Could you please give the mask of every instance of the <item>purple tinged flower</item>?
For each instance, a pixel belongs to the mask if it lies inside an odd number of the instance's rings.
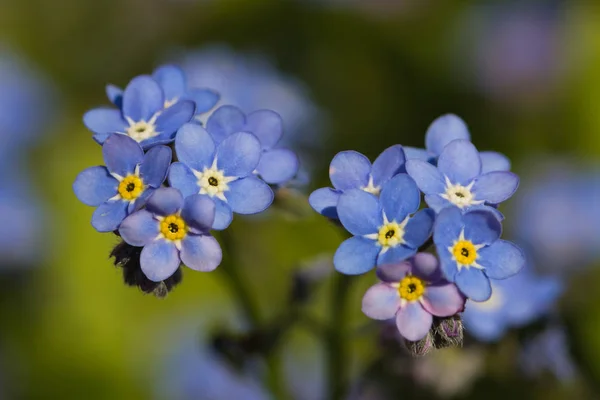
[[[436,218],[433,237],[441,263],[442,270],[447,280],[454,282],[463,293],[472,300],[481,302],[490,299],[492,292],[490,279],[505,279],[519,272],[525,264],[525,258],[523,252],[513,243],[499,239],[503,228],[494,213],[486,210],[477,210],[468,212],[464,214],[456,207],[448,207],[438,214]]]
[[[487,301],[478,303],[473,301],[468,303],[463,314],[463,320],[469,333],[481,341],[496,341],[502,337],[509,328],[524,326],[547,314],[555,304],[562,291],[560,281],[552,277],[541,277],[534,274],[527,266],[523,271],[514,276],[507,279],[492,282],[492,295]]]
[[[166,177],[171,160],[171,150],[166,146],[156,146],[145,153],[137,142],[125,135],[113,134],[105,142],[102,148],[104,160],[107,166],[98,166],[89,168],[81,172],[77,177],[73,185],[74,193],[80,201],[90,206],[98,207],[92,217],[92,226],[100,232],[108,232],[116,230],[125,217],[142,206],[155,189],[160,187]]]
[[[260,142],[261,150],[261,156],[255,172],[266,182],[270,184],[282,184],[295,177],[299,169],[299,163],[297,155],[291,150],[277,146],[283,136],[283,122],[279,114],[270,110],[258,110],[246,115],[238,108],[233,106],[221,106],[211,115],[206,124],[206,129],[216,143],[220,143],[231,135],[240,132],[248,132],[254,134]]]
[[[418,211],[420,203],[420,193],[414,181],[407,174],[399,174],[384,184],[379,197],[360,189],[351,189],[341,194],[337,208],[339,218],[343,226],[354,236],[341,244],[335,253],[334,260],[335,269],[345,274],[354,275],[365,273],[377,265],[400,262],[414,255],[419,247],[430,237],[434,220],[434,212],[428,208]]]
[[[133,78],[121,96],[115,86],[107,86],[107,94],[113,103],[122,105],[117,109],[103,107],[90,110],[83,117],[84,123],[94,134],[94,139],[101,144],[113,133],[120,133],[128,136],[139,142],[144,149],[160,144],[165,144],[173,141],[177,130],[185,123],[191,120],[195,111],[195,105],[193,101],[187,100],[178,101],[165,109],[166,100],[164,91],[156,80],[146,74]]]
[[[208,195],[216,204],[216,212],[213,229],[221,230],[227,228],[233,219],[233,212],[241,214],[254,214],[265,210],[272,203],[274,196],[273,192],[267,184],[253,174],[261,158],[261,144],[255,135],[245,132],[239,132],[229,135],[217,144],[208,132],[198,124],[189,123],[184,125],[178,132],[175,142],[175,147],[179,162],[173,163],[169,171],[169,184],[180,190],[185,197],[195,194]]]
[[[425,194],[425,199],[428,205],[437,212],[448,206],[455,206],[464,211],[488,205],[498,204],[510,198],[515,192],[520,181],[516,174],[506,171],[483,172],[480,154],[472,143],[463,139],[456,139],[445,146],[442,151],[436,167],[427,162],[420,160],[407,160],[406,165],[406,170]]]
[[[404,170],[405,156],[402,146],[394,145],[383,151],[372,165],[367,157],[355,151],[344,151],[337,154],[330,164],[329,173],[333,188],[321,188],[314,191],[309,198],[309,202],[315,211],[329,218],[338,219],[337,205],[342,193],[352,189],[361,189],[378,197],[384,184]]]
[[[141,268],[147,278],[155,282],[160,282],[170,277],[177,269],[182,262],[191,269],[204,272],[212,271],[220,264],[222,257],[221,249],[217,241],[209,232],[215,219],[215,205],[207,196],[199,195],[192,195],[184,198],[179,190],[172,188],[160,188],[155,191],[147,201],[146,208],[135,212],[127,217],[122,223],[119,229],[119,233],[126,242],[132,246],[143,247],[140,258]]]
[[[362,302],[362,311],[371,318],[379,320],[386,320],[395,318],[397,327],[401,335],[409,341],[418,341],[424,338],[432,327],[433,317],[449,317],[463,310],[465,299],[455,285],[445,280],[440,269],[437,257],[427,253],[418,253],[412,258],[401,263],[380,265],[377,269],[377,275],[382,282],[373,286],[366,292]]]

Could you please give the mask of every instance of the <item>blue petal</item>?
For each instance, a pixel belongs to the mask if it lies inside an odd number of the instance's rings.
[[[334,265],[337,271],[349,275],[356,275],[365,273],[375,267],[376,259],[380,249],[373,240],[366,239],[361,237],[353,237],[344,241],[337,250],[334,256]]]
[[[172,152],[169,147],[160,145],[152,148],[146,153],[140,167],[140,175],[144,183],[152,187],[157,188],[163,183],[167,175],[167,172],[171,163]]]
[[[128,209],[128,213],[131,213],[135,211],[139,210],[143,207],[144,207],[149,197],[154,193],[155,189],[155,188],[150,187],[146,187],[146,188],[141,194],[135,201],[135,202],[129,204]]]
[[[180,255],[183,262],[187,267],[197,271],[206,272],[212,271],[218,267],[222,260],[222,252],[218,242],[215,238],[209,235],[187,235],[182,241],[182,246]]]
[[[495,214],[486,210],[476,210],[465,213],[463,217],[464,229],[464,234],[466,239],[471,241],[477,245],[481,244],[488,245],[492,243],[498,239],[502,232],[502,226]]]
[[[299,167],[299,160],[295,153],[287,149],[280,148],[269,150],[263,153],[256,169],[264,181],[270,184],[280,184],[289,181],[297,174]]]
[[[308,200],[313,209],[327,218],[338,219],[337,208],[338,200],[339,202],[340,192],[330,188],[320,188],[311,193]]]
[[[166,145],[172,143],[174,139],[175,133],[161,133],[161,134],[139,142],[141,146],[145,151],[155,146],[160,145]]]
[[[518,273],[525,266],[525,257],[521,249],[511,242],[503,240],[498,240],[487,247],[481,249],[477,252],[480,257],[477,261],[480,265],[484,267],[485,274],[490,278],[495,279],[505,279]]]
[[[206,233],[212,228],[215,218],[215,203],[206,195],[195,194],[185,198],[181,215],[187,225],[202,233]]]
[[[107,134],[119,132],[124,133],[128,124],[122,117],[121,113],[119,110],[108,108],[96,108],[85,113],[83,117],[83,121],[87,128],[93,132],[100,134]]]
[[[243,130],[254,134],[259,140],[263,149],[269,149],[275,146],[281,138],[283,134],[283,122],[279,114],[270,110],[261,110],[250,113],[247,117],[246,125]]]
[[[113,134],[114,133],[94,133],[93,136],[94,141],[101,145],[105,142],[107,138]]]
[[[473,179],[480,175],[481,171],[481,162],[478,151],[472,143],[466,140],[455,140],[447,145],[440,156],[438,162],[438,168],[440,172],[450,179],[451,183],[465,186],[471,183]]]
[[[239,132],[231,135],[224,139],[217,147],[216,151],[217,167],[224,172],[225,176],[232,177],[244,177],[250,175],[256,168],[260,160],[261,152],[260,141],[252,134],[244,132]]]
[[[438,156],[442,153],[443,149],[452,141],[458,139],[470,140],[470,135],[467,127],[464,121],[459,117],[453,114],[446,114],[433,121],[426,133],[426,147],[428,151]]]
[[[342,194],[338,202],[337,209],[338,215],[342,224],[348,231],[354,235],[364,235],[377,233],[380,227],[383,223],[383,219],[382,210],[378,200],[374,195],[357,189],[353,189]]]
[[[454,241],[457,240],[464,226],[462,212],[456,207],[447,207],[440,212],[437,217],[434,226],[434,241],[438,248],[438,253],[441,253],[442,250],[447,252],[447,247],[453,245]]]
[[[141,253],[140,260],[141,268],[145,276],[151,281],[158,282],[165,280],[174,274],[180,264],[179,252],[172,241],[168,241],[163,239],[159,239],[152,242],[144,247]]]
[[[428,333],[431,328],[433,317],[423,308],[419,302],[409,302],[399,310],[396,316],[396,325],[401,335],[409,341],[418,341],[424,338]]]
[[[110,84],[108,84],[105,89],[106,93],[107,96],[110,102],[120,109],[122,108],[123,93],[122,89],[114,85]]]
[[[329,172],[330,178],[334,188],[341,190],[358,189],[366,187],[369,182],[369,177],[371,170],[371,163],[365,156],[355,151],[343,151],[335,155],[330,165]]]
[[[498,220],[498,221],[502,222],[505,218],[503,214],[498,210],[494,207],[483,204],[479,205],[475,205],[468,207],[468,211],[472,211],[481,210],[493,213]],[[448,204],[450,204],[449,201]]]
[[[382,253],[380,253],[377,259],[377,265],[396,263],[406,260],[411,257],[415,254],[417,250],[413,248],[410,248],[404,245],[397,245],[397,246],[390,248],[386,251]]]
[[[171,101],[174,99],[178,99],[184,95],[186,90],[186,81],[184,73],[179,67],[172,65],[165,65],[158,68],[153,72],[152,76],[162,89],[164,93],[164,97],[166,101]]]
[[[215,220],[213,224],[212,228],[216,230],[224,230],[232,223],[233,213],[230,206],[226,203],[219,199],[215,197],[212,198],[215,204]]]
[[[82,202],[87,205],[96,207],[103,203],[117,194],[118,182],[115,178],[111,176],[106,168],[102,166],[97,166],[86,169],[79,174],[73,184],[73,190],[77,198]]]
[[[491,296],[492,291],[490,282],[488,278],[481,269],[474,268],[463,268],[455,275],[455,283],[464,295],[472,300],[480,302],[488,300]]]
[[[455,207],[454,205],[447,200],[436,194],[432,195],[427,195],[424,197],[425,201],[430,208],[434,210],[434,212],[438,213],[443,209],[450,206]]]
[[[137,165],[141,163],[144,157],[144,152],[138,143],[133,139],[126,135],[120,134],[112,134],[105,142],[102,148],[103,157],[105,161],[108,170],[112,173],[117,174],[123,177],[134,173]]]
[[[388,148],[381,153],[373,163],[371,170],[371,175],[375,186],[380,186],[402,171],[405,163],[405,155],[402,146],[398,145],[395,145]]]
[[[185,101],[179,101],[175,104],[161,112],[156,121],[156,128],[157,132],[160,132],[161,136],[168,137],[172,139],[175,137],[175,134],[180,127],[192,119],[195,111],[195,104],[191,101],[183,100]]]
[[[208,131],[217,144],[219,143],[231,134],[242,131],[246,123],[246,119],[244,113],[236,107],[232,106],[222,106],[213,112],[209,118],[206,125]]]
[[[184,164],[179,162],[175,162],[169,167],[168,180],[170,185],[180,191],[184,197],[187,197],[200,192],[200,188],[198,184],[198,180],[192,172],[191,169]]]
[[[407,172],[415,181],[420,190],[429,195],[444,193],[446,187],[443,176],[436,167],[427,162],[419,160],[408,160],[406,163],[406,168]]]
[[[494,204],[498,204],[510,198],[517,190],[519,183],[519,179],[517,175],[511,172],[495,171],[479,176],[475,181],[472,190],[477,200],[484,200],[489,203]]]
[[[94,211],[92,218],[92,225],[98,232],[111,232],[117,229],[123,220],[127,215],[128,202],[120,200],[109,201],[102,204]]]
[[[196,170],[201,172],[206,167],[211,167],[215,154],[215,144],[212,138],[204,128],[196,124],[189,123],[182,126],[178,132],[175,141],[175,149],[179,161]]]
[[[481,173],[484,174],[495,171],[510,171],[511,165],[510,160],[504,155],[500,153],[491,151],[484,152],[480,152],[480,156],[482,164],[482,169]]]
[[[408,222],[405,228],[404,240],[407,246],[417,249],[427,241],[431,235],[435,219],[435,214],[433,210],[429,209],[423,209],[412,216]]]
[[[123,96],[123,115],[135,121],[148,121],[152,116],[163,108],[164,100],[163,92],[157,82],[149,76],[144,75],[133,78],[125,89]]]
[[[153,214],[146,210],[138,210],[124,219],[119,228],[119,233],[124,240],[130,245],[139,247],[144,246],[149,243],[157,237],[159,233],[159,222],[154,218]]]
[[[385,215],[389,221],[395,221],[399,223],[403,221],[408,215],[413,213],[419,208],[420,202],[420,192],[414,180],[406,174],[399,174],[385,184],[381,191],[380,200],[381,206]]]
[[[437,156],[424,149],[407,146],[404,146],[403,149],[405,154],[406,160],[418,160],[431,163],[431,162],[436,160]]]
[[[163,216],[167,216],[175,213],[182,208],[184,201],[183,197],[180,191],[175,188],[158,188],[148,200],[146,204],[147,209],[151,212]]]
[[[214,107],[218,102],[220,97],[218,93],[212,90],[208,89],[190,89],[184,98],[191,100],[196,104],[196,115],[204,113],[208,111]]]
[[[387,320],[393,318],[398,310],[400,309],[401,299],[398,292],[398,289],[386,284],[379,283],[369,288],[362,299],[362,310],[364,314],[373,319],[380,320]]]
[[[447,247],[437,246],[437,251],[440,261],[440,266],[442,273],[446,280],[450,282],[455,282],[456,276],[458,272],[458,264],[454,260]]]
[[[443,278],[441,269],[440,264],[437,257],[429,253],[422,252],[416,254],[412,259],[413,268],[412,269],[413,274],[421,278],[430,283],[435,284],[440,282]]]
[[[270,187],[264,182],[258,178],[251,176],[228,183],[230,190],[224,193],[230,206],[233,211],[240,214],[254,214],[263,211],[270,206],[273,201],[274,195]]]

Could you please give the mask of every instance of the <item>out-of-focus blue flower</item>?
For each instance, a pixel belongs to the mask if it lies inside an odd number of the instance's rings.
[[[433,237],[441,263],[443,273],[450,282],[454,282],[465,295],[475,301],[484,301],[489,299],[492,293],[490,279],[505,279],[519,272],[525,264],[525,258],[523,252],[513,243],[499,239],[502,229],[501,225],[494,213],[486,210],[477,210],[468,212],[463,215],[457,207],[447,207],[436,218]]]
[[[101,144],[113,133],[119,133],[127,135],[140,143],[143,148],[147,149],[155,145],[168,143],[173,141],[177,130],[185,123],[191,120],[195,111],[195,105],[193,101],[187,100],[181,100],[164,109],[166,100],[163,90],[157,81],[149,76],[143,75],[132,79],[123,93],[121,101],[116,97],[112,99],[115,104],[123,103],[119,109],[109,108],[97,108],[86,112],[83,118],[85,124],[94,134],[94,139]],[[116,88],[112,87],[108,90],[109,96],[116,96]]]
[[[384,184],[379,197],[360,189],[350,189],[340,196],[337,209],[341,224],[354,236],[342,243],[337,250],[334,257],[335,268],[342,273],[353,275],[365,273],[377,265],[400,262],[414,255],[419,247],[430,237],[434,220],[434,212],[428,208],[417,212],[420,204],[420,193],[414,181],[407,174],[399,174]]]
[[[247,116],[239,109],[233,106],[222,106],[213,113],[207,122],[206,129],[217,145],[231,135],[238,132],[251,132],[259,139],[262,153],[256,171],[265,182],[272,184],[281,184],[295,177],[299,168],[299,161],[295,153],[286,148],[276,147],[283,136],[283,122],[281,118],[276,112],[269,110],[254,111]]]
[[[519,360],[522,368],[529,376],[534,377],[538,376],[545,371],[551,371],[559,379],[563,381],[572,381],[577,375],[577,367],[569,352],[569,347],[566,333],[563,328],[557,326],[549,328],[524,344]]]
[[[465,211],[473,208],[491,204],[499,204],[512,196],[518,187],[519,179],[516,174],[506,171],[495,171],[482,173],[482,163],[479,153],[473,144],[467,140],[457,138],[445,146],[441,153],[436,167],[425,161],[415,159],[406,161],[406,170],[425,194],[425,199],[428,205],[437,212],[448,206],[455,206]]]
[[[446,114],[433,121],[427,130],[425,139],[426,149],[410,147],[404,147],[407,159],[416,159],[428,162],[435,165],[444,148],[451,142],[458,139],[470,140],[471,138],[467,125],[461,118],[453,114]],[[502,154],[491,151],[479,152],[482,168],[481,174],[494,171],[510,171],[510,160]]]
[[[221,248],[215,238],[209,234],[215,215],[215,205],[207,196],[197,195],[188,196],[185,200],[177,189],[171,188],[160,188],[155,191],[147,201],[146,208],[135,212],[127,217],[121,224],[119,228],[119,233],[126,242],[133,246],[143,247],[140,257],[141,268],[147,278],[155,282],[160,282],[170,277],[177,269],[182,261],[188,267],[195,270],[206,272],[214,270],[220,263],[222,258]]]
[[[545,315],[551,310],[562,291],[561,283],[558,279],[551,277],[541,277],[534,274],[527,266],[523,271],[507,279],[492,281],[492,295],[487,301],[478,303],[474,302],[468,302],[462,315],[467,331],[478,339],[484,341],[495,341],[501,338],[510,327],[521,327]]]
[[[427,335],[433,322],[433,316],[442,317],[452,316],[463,309],[465,300],[455,285],[445,280],[441,272],[437,258],[429,253],[418,253],[412,258],[401,263],[381,265],[377,269],[377,274],[382,282],[371,287],[365,294],[362,301],[362,311],[371,318],[381,320],[396,319],[397,328],[402,336],[411,341],[419,341]]]
[[[329,171],[330,179],[335,188],[321,188],[314,191],[309,198],[309,202],[313,209],[326,217],[336,219],[338,218],[337,205],[341,194],[352,189],[359,189],[374,195],[379,196],[383,185],[396,175],[404,170],[405,156],[402,146],[394,145],[383,151],[377,158],[373,164],[363,155],[355,151],[344,151],[336,154],[330,165]]]
[[[91,167],[81,172],[77,177],[73,185],[73,189],[79,200],[88,205],[98,207],[92,217],[92,225],[100,232],[108,232],[116,230],[125,217],[135,210],[141,208],[147,199],[156,188],[160,187],[166,177],[171,160],[171,150],[166,146],[157,146],[151,149],[145,154],[141,147],[136,141],[125,135],[114,134],[105,141],[102,149],[106,167],[102,166]]]
[[[187,196],[198,194],[209,196],[216,203],[216,212],[213,229],[222,230],[229,226],[233,217],[232,213],[251,214],[263,211],[272,203],[274,196],[273,192],[267,184],[253,174],[259,163],[262,151],[260,142],[255,135],[245,132],[239,132],[229,135],[217,144],[206,130],[199,124],[186,124],[178,131],[175,143],[175,147],[179,162],[173,163],[169,172],[169,183]]]

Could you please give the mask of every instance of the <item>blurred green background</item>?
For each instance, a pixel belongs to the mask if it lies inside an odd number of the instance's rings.
[[[206,274],[184,271],[184,282],[163,301],[123,285],[120,273],[107,258],[116,237],[95,232],[89,224],[93,209],[78,202],[70,188],[79,170],[103,163],[100,150],[80,119],[86,110],[107,103],[103,88],[108,82],[123,86],[134,76],[149,72],[163,62],[178,62],[177,56],[217,43],[243,54],[261,54],[282,74],[301,81],[319,113],[319,121],[303,121],[304,129],[321,127],[299,150],[309,153],[311,181],[305,191],[329,184],[327,167],[335,152],[354,148],[372,159],[392,143],[422,147],[427,126],[438,116],[452,111],[467,121],[475,144],[481,149],[501,151],[513,159],[513,170],[522,176],[524,185],[537,160],[559,158],[581,172],[600,161],[600,3],[591,1],[447,1],[423,0],[323,2],[318,1],[68,0],[3,0],[0,4],[0,41],[36,66],[53,82],[60,96],[60,117],[37,141],[27,160],[34,186],[45,203],[49,216],[44,235],[49,249],[37,269],[0,276],[0,365],[7,398],[140,399],[155,398],[165,360],[177,347],[175,331],[182,325],[199,331],[239,319],[222,271]],[[235,219],[231,229],[237,250],[235,258],[265,320],[277,314],[286,297],[292,271],[307,260],[332,254],[342,239],[335,228],[301,202],[294,209],[276,208],[263,217]],[[593,398],[600,376],[600,296],[594,286],[600,283],[600,271],[590,269],[569,285],[560,307],[568,311],[571,340],[583,350],[580,361],[586,378],[566,385],[549,376],[525,385],[497,366],[512,363],[500,356],[501,344],[489,356],[490,380],[477,385],[470,396],[534,398]],[[283,351],[301,364],[308,354],[320,354],[319,345],[300,328],[284,338]],[[360,299],[374,277],[357,277],[347,308],[350,327],[369,323],[360,311]],[[358,338],[351,346],[354,373],[371,359],[377,347],[372,336]],[[329,280],[324,283],[311,307],[317,318],[328,311]],[[519,12],[535,17],[519,21]],[[511,226],[510,201],[505,211]]]

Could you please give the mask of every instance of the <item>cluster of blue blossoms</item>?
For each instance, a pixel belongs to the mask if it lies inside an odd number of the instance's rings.
[[[273,188],[295,177],[299,167],[298,159],[292,151],[277,146],[283,134],[283,124],[279,114],[269,110],[260,110],[246,115],[235,106],[223,106],[213,111],[204,127],[199,121],[198,116],[211,110],[219,100],[219,95],[210,89],[189,88],[181,68],[169,65],[157,68],[151,76],[144,75],[134,78],[124,90],[111,85],[107,86],[107,96],[116,108],[96,108],[84,114],[84,122],[102,148],[105,165],[88,168],[77,176],[73,188],[78,200],[97,208],[92,217],[92,226],[100,232],[114,232],[124,240],[126,248],[114,254],[118,263],[126,264],[134,257],[146,279],[156,283],[166,281],[178,271],[181,264],[198,271],[212,271],[221,263],[222,253],[219,244],[211,234],[211,230],[224,230],[232,223],[233,213],[254,214],[267,210],[274,198]]]
[[[433,121],[426,134],[426,149],[404,148],[398,145],[388,148],[372,163],[362,154],[346,150],[334,156],[329,172],[333,188],[317,189],[309,198],[311,206],[326,217],[338,220],[352,236],[341,244],[334,257],[334,265],[339,272],[352,275],[363,274],[376,267],[380,283],[370,288],[363,298],[363,312],[371,318],[381,320],[395,319],[400,334],[411,343],[427,339],[436,319],[452,317],[464,310],[466,298],[476,302],[486,302],[492,295],[492,280],[502,280],[517,274],[525,264],[524,254],[515,244],[501,239],[503,215],[497,210],[498,204],[510,198],[518,188],[519,178],[510,170],[510,162],[503,155],[493,152],[479,152],[472,143],[465,123],[456,115],[445,115]],[[437,256],[425,252],[431,244],[435,245]],[[422,193],[428,207],[420,209]]]

